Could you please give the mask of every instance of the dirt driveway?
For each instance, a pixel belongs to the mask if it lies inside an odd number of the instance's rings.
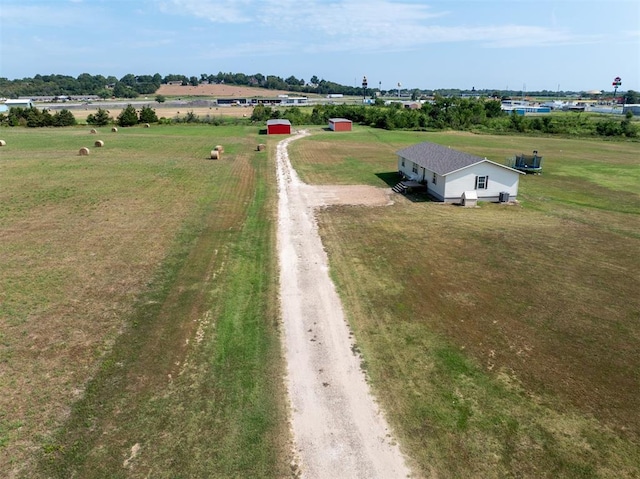
[[[381,205],[389,203],[390,190],[368,187],[316,187],[302,183],[288,160],[287,145],[308,133],[302,132],[280,142],[277,147],[277,170],[279,197],[278,216],[278,250],[280,262],[280,290],[287,361],[288,383],[296,459],[304,479],[331,478],[374,478],[389,479],[409,477],[409,472],[404,459],[389,430],[385,419],[371,395],[357,356],[352,350],[353,344],[338,295],[328,273],[328,260],[319,236],[313,208],[324,205],[342,203]]]

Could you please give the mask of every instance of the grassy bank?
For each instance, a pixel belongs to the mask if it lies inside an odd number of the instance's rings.
[[[311,183],[364,183],[385,186],[393,179],[396,149],[415,142],[434,141],[498,161],[516,153],[536,149],[545,156],[544,175],[521,178],[519,206],[484,204],[476,210],[397,197],[396,204],[388,208],[334,207],[320,212],[321,229],[332,267],[371,381],[406,449],[426,477],[637,477],[640,462],[638,400],[640,362],[634,351],[640,338],[637,284],[640,265],[640,199],[634,186],[638,180],[637,144],[536,138],[479,136],[459,133],[433,134],[370,131],[362,129],[350,136],[322,133],[294,144],[293,166]]]
[[[286,461],[288,435],[281,379],[281,362],[275,296],[273,168],[264,154],[254,153],[258,129],[190,126],[121,129],[117,134],[107,130],[91,136],[86,128],[42,131],[11,129],[0,162],[4,208],[0,218],[3,235],[2,252],[7,261],[1,272],[3,340],[2,363],[5,395],[1,401],[2,469],[17,477],[277,477]],[[207,161],[209,152],[216,143],[226,146],[223,161]],[[79,146],[91,147],[90,157],[77,156]],[[93,140],[104,139],[104,148],[91,148]]]

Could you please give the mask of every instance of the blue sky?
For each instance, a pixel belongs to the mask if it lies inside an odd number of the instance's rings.
[[[309,80],[313,75],[348,85],[360,85],[365,74],[370,85],[394,90],[399,81],[403,88],[435,88],[539,90],[613,90],[611,83],[616,76],[622,77],[621,91],[632,89],[640,92],[640,1],[617,0],[595,1],[561,0],[511,1],[323,0],[0,0],[0,76],[12,79],[52,73],[76,76],[82,73],[109,75],[175,73],[189,76],[222,72],[273,75]]]

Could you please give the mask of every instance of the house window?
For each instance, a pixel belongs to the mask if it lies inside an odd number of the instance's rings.
[[[432,182],[433,184],[437,184],[437,176],[435,172],[434,171],[432,178]]]
[[[406,166],[405,165],[405,159],[403,158],[402,157],[401,162],[402,167]]]
[[[488,187],[488,176],[476,176],[475,183],[475,189],[487,189]]]
[[[414,163],[412,168],[412,172],[417,174],[418,172],[418,165]]]

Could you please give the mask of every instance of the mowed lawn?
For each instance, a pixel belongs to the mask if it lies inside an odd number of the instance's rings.
[[[538,150],[544,157],[544,174],[520,178],[519,205],[484,204],[473,209],[396,196],[394,206],[378,208],[341,206],[320,210],[319,219],[323,241],[371,383],[407,453],[425,477],[620,478],[640,477],[640,192],[640,144],[636,142],[441,133],[391,132],[356,127],[353,133],[317,132],[291,145],[292,163],[305,182],[325,184],[369,184],[385,187],[397,181],[395,151],[414,142],[432,141],[500,162],[513,154]]]
[[[125,477],[282,477],[288,468],[288,431],[278,319],[275,250],[275,169],[266,152],[255,152],[259,128],[192,126],[123,127],[115,134],[106,127],[91,135],[88,127],[57,129],[3,129],[2,137],[8,144],[0,149],[0,402],[0,476],[4,477],[110,478]],[[208,160],[212,148],[221,143],[226,149],[221,161]],[[83,145],[91,149],[90,156],[77,155]],[[102,148],[92,146],[97,139],[106,142]]]

